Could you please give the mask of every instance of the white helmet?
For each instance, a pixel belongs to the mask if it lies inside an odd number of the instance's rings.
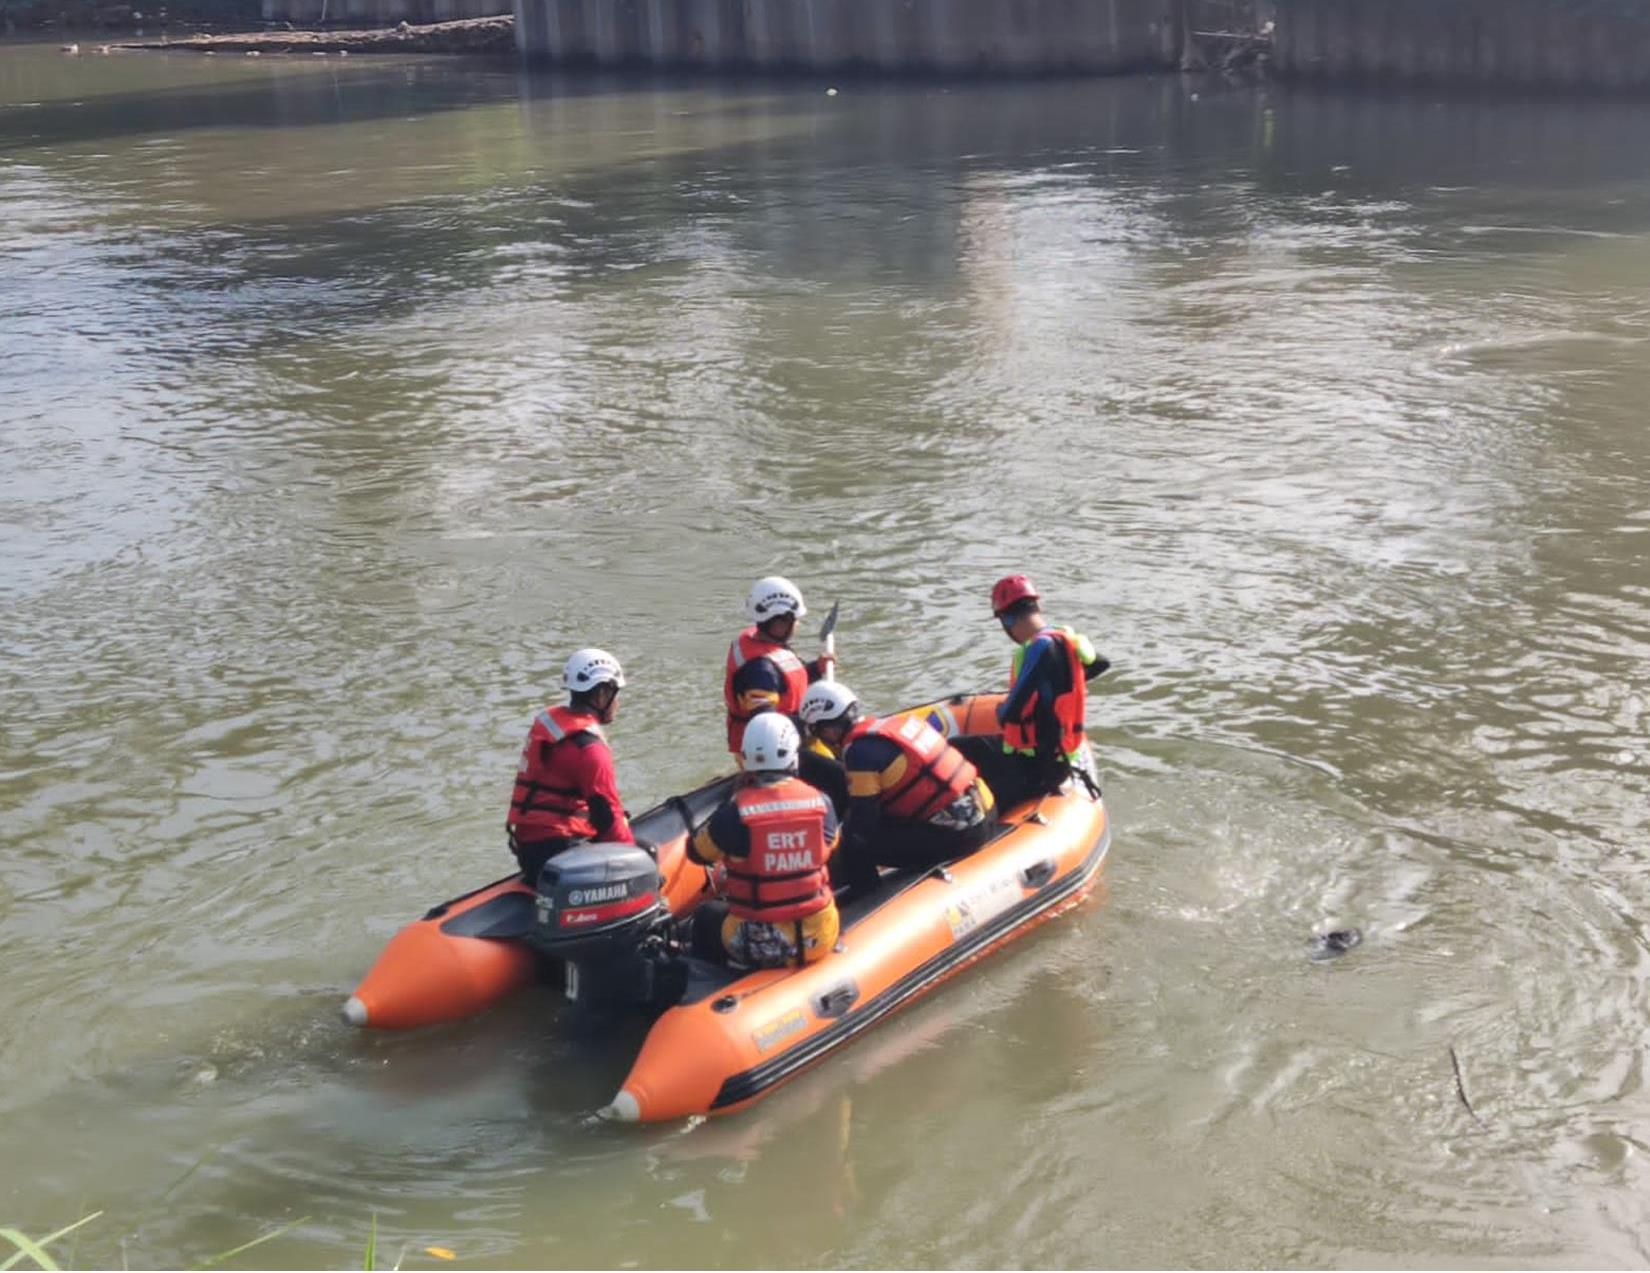
[[[800,737],[796,727],[788,717],[777,712],[769,711],[756,716],[746,727],[743,738],[742,751],[746,770],[750,772],[795,772],[799,763]]]
[[[567,661],[562,677],[564,688],[577,693],[587,692],[604,683],[610,683],[621,689],[626,683],[620,662],[611,654],[598,648],[585,648],[574,653]]]
[[[798,713],[803,722],[810,726],[816,726],[823,722],[835,721],[851,712],[857,717],[858,700],[852,691],[842,683],[832,680],[821,680],[810,685],[800,703]]]
[[[799,619],[807,613],[800,590],[787,579],[777,576],[761,578],[752,587],[746,600],[746,614],[752,623],[761,624],[771,619],[788,614],[794,615]]]

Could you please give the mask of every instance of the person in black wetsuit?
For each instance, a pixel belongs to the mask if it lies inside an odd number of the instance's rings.
[[[1017,644],[1011,667],[1009,695],[997,712],[1003,730],[1000,747],[991,747],[979,739],[959,740],[959,747],[979,766],[1004,810],[1025,800],[1057,789],[1081,758],[1086,736],[1087,683],[1110,669],[1110,661],[1097,653],[1088,638],[1067,627],[1051,627],[1042,611],[1038,591],[1026,575],[1012,575],[998,581],[992,592],[993,611],[1007,636]]]

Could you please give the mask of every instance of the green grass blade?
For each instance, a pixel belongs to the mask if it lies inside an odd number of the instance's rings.
[[[210,1146],[180,1175],[171,1182],[161,1194],[156,1205],[167,1201],[185,1183],[212,1157],[222,1148],[222,1144]]]
[[[59,1239],[73,1232],[103,1214],[101,1210],[83,1217],[79,1220],[56,1231],[39,1240],[35,1245],[42,1250]],[[18,1249],[12,1256],[0,1264],[0,1273],[12,1268],[27,1254],[38,1263],[40,1258],[27,1250],[11,1236],[16,1232],[12,1230],[0,1230],[0,1235],[14,1241]]]
[[[34,1260],[39,1268],[54,1273],[58,1273],[59,1266],[53,1262],[40,1245],[26,1235],[17,1230],[9,1228],[0,1228],[0,1238],[9,1242],[17,1249],[17,1253],[8,1264],[15,1261],[25,1255]]]
[[[147,1221],[161,1210],[176,1191],[180,1188],[216,1154],[224,1147],[224,1143],[210,1145],[148,1205],[131,1220],[131,1227],[121,1240],[122,1242],[135,1237]]]
[[[82,1226],[100,1217],[104,1212],[100,1210],[89,1214],[40,1240],[40,1245],[44,1247],[77,1230]]]
[[[197,1270],[208,1268],[283,1235],[308,1220],[306,1215],[241,1245],[215,1255],[192,1268]]]
[[[79,1226],[101,1214],[101,1210],[88,1216],[84,1214],[82,1220],[62,1230],[42,1242],[43,1246],[69,1233],[75,1234],[69,1245],[67,1252],[63,1257],[63,1263],[71,1269],[76,1267],[76,1257],[80,1244]],[[83,1191],[76,1209],[84,1212],[87,1199]]]
[[[376,1212],[374,1211],[371,1217],[371,1225],[364,1255],[363,1268],[367,1273],[371,1273],[375,1268],[377,1237],[377,1225]]]

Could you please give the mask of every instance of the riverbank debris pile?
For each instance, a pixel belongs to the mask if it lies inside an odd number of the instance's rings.
[[[116,47],[131,50],[193,51],[207,53],[424,53],[515,54],[514,17],[505,15],[418,25],[402,22],[394,27],[360,30],[286,30],[193,35],[181,38],[124,43]]]

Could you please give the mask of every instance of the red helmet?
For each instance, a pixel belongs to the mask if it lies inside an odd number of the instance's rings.
[[[998,615],[1018,602],[1029,599],[1035,601],[1040,600],[1040,596],[1030,578],[1022,574],[1014,574],[1002,578],[993,586],[991,597],[993,613]]]

